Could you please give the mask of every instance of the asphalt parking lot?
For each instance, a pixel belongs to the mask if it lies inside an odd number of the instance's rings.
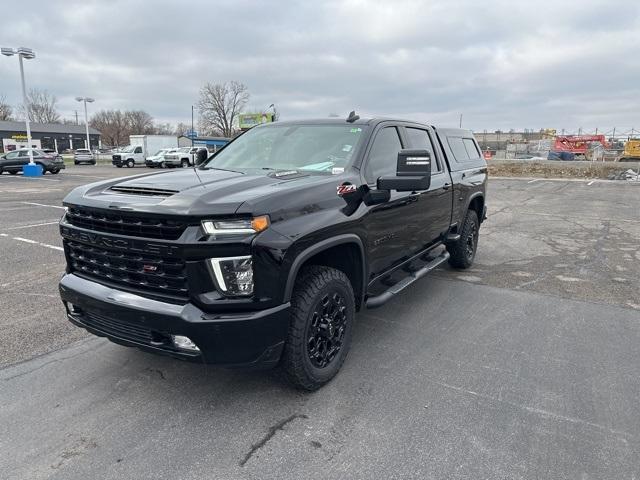
[[[292,390],[273,373],[215,369],[151,355],[87,335],[67,322],[56,289],[64,264],[57,228],[62,197],[74,186],[105,178],[146,171],[84,166],[70,168],[58,175],[35,179],[0,175],[0,338],[0,479],[242,478],[503,478],[638,478],[640,466],[640,185],[622,182],[527,179],[492,179],[489,188],[489,217],[483,227],[475,267],[462,273],[445,267],[422,280],[384,307],[359,314],[351,353],[338,377],[318,392],[307,394]]]

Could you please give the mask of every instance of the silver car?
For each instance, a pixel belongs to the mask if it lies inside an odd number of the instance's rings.
[[[74,164],[77,165],[82,163],[86,163],[94,165],[96,164],[96,160],[94,156],[90,150],[86,149],[77,149],[74,154]]]

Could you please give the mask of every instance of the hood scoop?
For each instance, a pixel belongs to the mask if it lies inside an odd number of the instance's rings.
[[[166,189],[150,187],[136,186],[120,186],[116,185],[109,188],[110,191],[119,194],[149,196],[168,197],[180,192],[179,191],[170,189]]]

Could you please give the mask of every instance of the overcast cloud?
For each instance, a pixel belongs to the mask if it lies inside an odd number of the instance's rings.
[[[439,124],[456,125],[461,112],[465,127],[476,129],[542,128],[575,129],[640,128],[640,4],[637,0],[601,1],[444,1],[319,1],[282,2],[249,0],[219,1],[193,0],[188,2],[148,0],[106,1],[4,1],[0,41],[1,46],[26,46],[34,48],[38,58],[26,63],[27,86],[47,89],[58,97],[61,114],[68,119],[79,106],[73,97],[81,94],[97,98],[91,109],[145,109],[158,121],[190,121],[190,106],[197,101],[199,87],[206,81],[239,80],[250,88],[252,109],[260,110],[275,102],[282,119],[327,116],[330,112],[345,115],[353,108],[362,114],[404,117]],[[0,56],[0,92],[13,105],[20,101],[17,59]]]

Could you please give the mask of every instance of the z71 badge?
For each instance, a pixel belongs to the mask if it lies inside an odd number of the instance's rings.
[[[337,186],[337,194],[338,196],[342,196],[346,194],[355,192],[357,188],[356,185],[350,184],[344,184]]]

